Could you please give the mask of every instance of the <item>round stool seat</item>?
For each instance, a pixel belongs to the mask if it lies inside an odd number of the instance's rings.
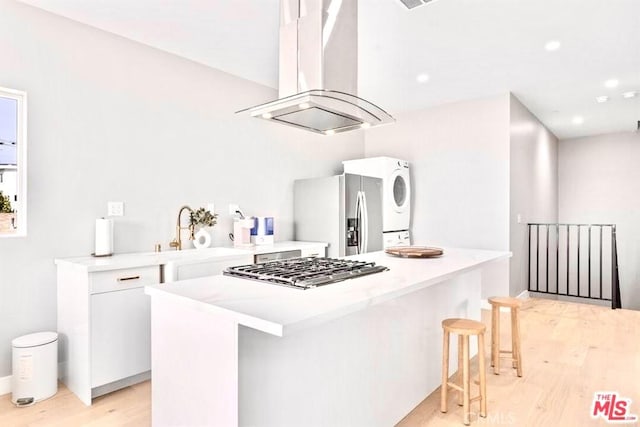
[[[511,297],[489,297],[488,302],[493,305],[504,307],[521,307],[522,303],[522,300],[517,298]]]
[[[442,326],[445,331],[459,335],[477,335],[486,331],[486,327],[483,323],[476,321],[468,319],[456,318],[450,318],[442,321]]]

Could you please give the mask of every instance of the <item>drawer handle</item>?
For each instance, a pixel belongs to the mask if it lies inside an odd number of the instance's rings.
[[[124,277],[118,278],[117,281],[119,282],[135,280],[141,279],[140,278],[139,274],[138,276],[134,276]]]

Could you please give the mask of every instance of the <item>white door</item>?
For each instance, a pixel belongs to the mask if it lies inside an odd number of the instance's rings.
[[[385,199],[386,203],[384,217],[385,215],[385,231],[393,231],[408,230],[410,223],[410,201],[411,191],[409,177],[409,170],[406,168],[399,168],[393,170],[387,181],[386,189],[387,193]]]

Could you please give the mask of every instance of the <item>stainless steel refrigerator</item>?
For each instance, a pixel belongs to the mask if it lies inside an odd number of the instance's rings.
[[[294,227],[295,239],[299,241],[329,242],[327,253],[328,257],[336,257],[383,250],[382,205],[382,179],[352,174],[344,174],[337,176],[298,180],[294,184]]]

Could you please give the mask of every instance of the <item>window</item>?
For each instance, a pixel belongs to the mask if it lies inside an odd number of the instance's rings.
[[[26,236],[26,149],[27,97],[25,92],[8,89],[0,88],[0,233],[0,237],[15,236]]]

